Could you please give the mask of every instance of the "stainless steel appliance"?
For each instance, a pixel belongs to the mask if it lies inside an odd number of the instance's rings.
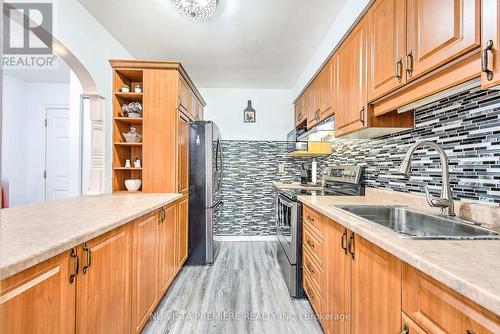
[[[304,297],[304,292],[302,286],[302,205],[297,199],[297,195],[322,196],[364,196],[364,188],[361,184],[361,179],[362,167],[347,165],[341,166],[333,166],[326,168],[323,178],[324,187],[320,188],[284,189],[279,189],[276,201],[276,224],[278,241],[277,255],[280,268],[290,293],[293,298],[300,298]]]
[[[307,141],[298,141],[297,138],[301,135],[307,132],[306,128],[302,127],[299,127],[295,129],[288,133],[287,138],[287,144],[288,152],[301,151],[307,151],[308,147],[308,145]]]
[[[214,222],[223,205],[221,193],[224,165],[220,131],[216,124],[210,121],[198,121],[191,124],[190,129],[190,176],[189,180],[190,184],[189,207],[189,255],[187,265],[197,265],[212,264],[214,260]]]

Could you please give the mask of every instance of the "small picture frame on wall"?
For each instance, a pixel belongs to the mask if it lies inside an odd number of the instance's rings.
[[[256,113],[255,109],[253,109],[251,100],[248,100],[248,104],[246,109],[244,109],[244,122],[247,123],[255,123],[256,121]]]

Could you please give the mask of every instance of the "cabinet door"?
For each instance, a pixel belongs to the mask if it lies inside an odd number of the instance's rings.
[[[307,118],[307,127],[308,129],[312,127],[318,123],[320,110],[320,100],[319,93],[320,83],[317,77],[311,84],[308,89],[308,97],[309,103],[308,101]]]
[[[180,75],[179,74],[178,85],[178,90],[179,98],[178,96],[179,102],[179,108],[187,112],[188,110],[188,87],[187,85]]]
[[[190,132],[189,121],[186,116],[179,112],[177,123],[177,129],[178,133],[177,138],[177,174],[178,192],[185,194],[189,191],[189,140]]]
[[[302,95],[297,101],[295,105],[295,126],[297,126],[303,121],[304,117],[304,99]]]
[[[354,258],[351,263],[352,267],[351,276],[351,312],[352,316],[351,325],[353,334],[370,333],[398,333],[401,325],[401,261],[385,251],[356,235],[354,239],[353,250],[354,248]]]
[[[482,46],[483,70],[481,81],[483,90],[500,84],[500,4],[500,0],[482,0],[482,37],[481,42]],[[492,71],[489,75],[487,71]]]
[[[368,19],[368,91],[368,100],[372,101],[398,88],[406,83],[406,73],[404,70],[404,64],[406,52],[406,0],[377,0],[367,13]]]
[[[428,72],[439,67],[480,46],[480,0],[408,0],[407,15],[407,69],[408,81],[415,79]]]
[[[77,304],[76,308],[77,334],[112,333],[129,333],[130,325],[131,286],[130,282],[131,274],[132,242],[132,226],[127,224],[88,242],[83,246],[79,246],[79,254],[81,271],[78,277],[77,286]]]
[[[336,111],[336,135],[343,135],[361,129],[366,126],[365,121],[367,110],[366,55],[366,19],[363,19],[355,28],[337,51],[336,56],[336,67],[337,79],[335,99]]]
[[[328,246],[329,262],[326,271],[328,274],[328,293],[326,300],[327,309],[325,313],[335,315],[335,318],[329,322],[327,327],[330,333],[346,334],[349,333],[350,317],[350,283],[351,257],[347,253],[346,249],[347,243],[348,230],[333,221],[329,220],[330,229]]]
[[[320,87],[319,91],[320,105],[319,122],[327,118],[333,114],[333,109],[332,104],[333,100],[334,80],[334,57],[332,57],[325,66],[322,70],[320,74]]]
[[[165,209],[165,216],[163,220],[159,225],[159,244],[158,248],[159,252],[159,284],[160,296],[164,294],[173,278],[175,273],[174,255],[175,251],[175,246],[174,242],[175,238],[175,232],[177,209],[177,205],[173,205]]]
[[[155,213],[133,223],[134,232],[133,237],[133,277],[132,300],[132,324],[134,333],[138,333],[146,323],[155,307],[158,295],[158,242],[158,234],[159,214]]]
[[[175,238],[176,236],[175,244],[176,242],[176,254],[175,263],[178,270],[180,268],[187,258],[188,254],[188,209],[188,196],[186,196],[178,202],[178,213],[176,233]]]
[[[75,296],[76,282],[70,283],[69,275],[74,273],[74,261],[69,251],[62,254],[8,278],[0,282],[0,333],[47,334],[62,334],[74,332],[75,320]]]
[[[500,317],[491,313],[486,311],[472,302],[440,283],[410,266],[406,264],[403,267],[403,287],[402,308],[405,314],[427,333],[468,333],[487,334],[500,333]]]

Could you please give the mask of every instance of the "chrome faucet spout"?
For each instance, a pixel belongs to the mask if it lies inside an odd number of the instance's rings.
[[[429,141],[421,141],[412,145],[409,149],[398,170],[397,174],[409,175],[411,170],[411,160],[414,153],[417,149],[424,146],[428,146],[434,149],[439,155],[441,164],[442,180],[442,187],[441,196],[438,198],[433,198],[429,192],[428,187],[425,188],[426,196],[428,204],[433,207],[440,207],[443,213],[451,216],[455,216],[454,209],[454,204],[449,179],[449,167],[448,158],[445,151],[439,144]]]

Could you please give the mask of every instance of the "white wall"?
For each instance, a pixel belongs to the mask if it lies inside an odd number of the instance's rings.
[[[77,0],[54,0],[54,25],[55,23],[54,36],[74,55],[75,55],[92,76],[97,86],[96,93],[102,96],[106,99],[104,104],[106,136],[105,164],[106,176],[105,174],[106,191],[111,193],[112,185],[112,98],[112,81],[111,68],[108,61],[110,59],[135,59]]]
[[[207,103],[204,116],[205,120],[212,120],[219,126],[224,140],[250,140],[254,141],[261,140],[284,141],[288,132],[291,131],[294,125],[293,114],[293,108],[290,90],[248,89],[236,89],[207,88],[199,90]],[[244,123],[243,118],[243,111],[247,106],[247,100],[252,100],[252,105],[256,112],[256,123]]]
[[[319,70],[332,53],[347,32],[356,20],[373,1],[374,0],[348,0],[331,26],[328,32],[323,39],[303,71],[292,90],[292,98],[294,99],[298,97],[298,96],[308,83]]]
[[[9,206],[11,207],[30,203],[44,201],[44,180],[42,176],[45,168],[45,127],[44,123],[46,106],[69,105],[69,84],[59,83],[29,83],[15,77],[6,75],[3,79],[3,97],[2,110],[3,114],[2,135],[2,153],[1,157],[2,171],[2,184],[7,186],[6,192]]]

